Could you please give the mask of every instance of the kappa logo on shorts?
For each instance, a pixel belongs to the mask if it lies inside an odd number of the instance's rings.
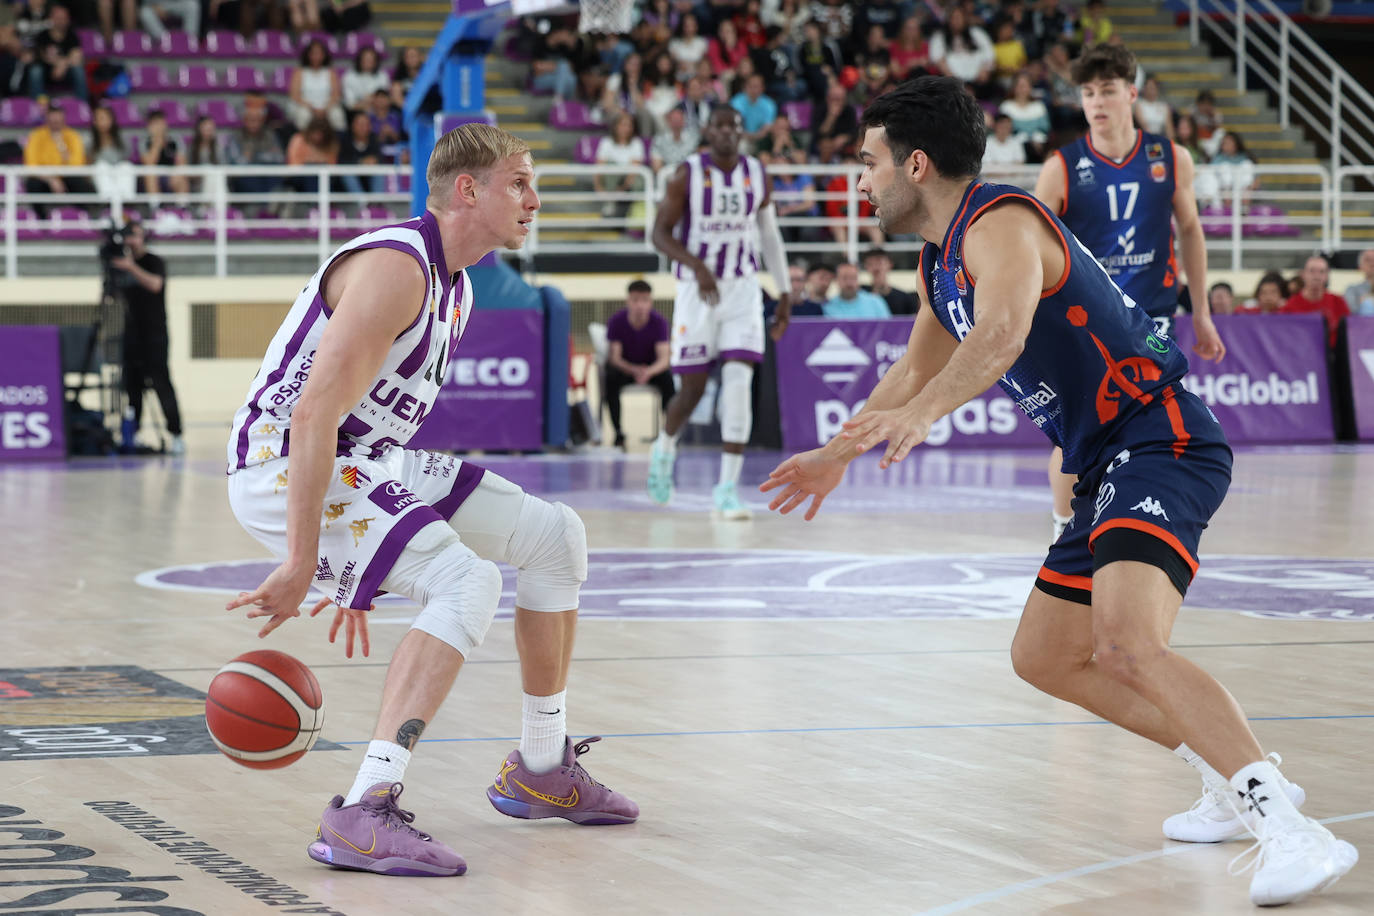
[[[338,503],[328,504],[325,509],[323,514],[325,521],[325,528],[329,529],[331,522],[337,520],[342,517],[347,507],[351,505],[351,501],[344,501]]]
[[[1102,513],[1113,500],[1115,495],[1115,488],[1113,484],[1109,483],[1104,483],[1099,490],[1095,502],[1095,511],[1092,524],[1096,525]]]
[[[340,470],[340,478],[342,483],[351,488],[355,489],[359,489],[367,487],[371,485],[371,480],[359,467],[351,465],[343,465]]]
[[[1132,511],[1142,511],[1147,514],[1162,517],[1168,522],[1169,519],[1162,505],[1155,499],[1147,496],[1139,503],[1132,507]]]
[[[1124,465],[1130,460],[1131,454],[1129,449],[1122,449],[1112,460],[1108,466],[1105,473],[1109,474]]]
[[[412,505],[421,502],[420,498],[406,489],[403,485],[395,481],[390,481],[368,493],[368,499],[384,511],[391,515],[399,515]]]
[[[349,529],[353,536],[355,543],[355,547],[359,545],[361,538],[367,534],[369,523],[376,520],[375,517],[369,517],[356,520],[349,523]]]

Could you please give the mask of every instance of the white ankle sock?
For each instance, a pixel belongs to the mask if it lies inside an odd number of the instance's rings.
[[[665,429],[660,430],[658,437],[655,442],[656,446],[664,453],[670,455],[675,455],[678,436],[669,434]]]
[[[1052,517],[1055,523],[1061,525],[1066,525],[1073,520],[1073,514],[1061,515],[1052,509]]]
[[[1172,752],[1198,771],[1207,785],[1220,787],[1228,785],[1228,781],[1199,755],[1183,742]]]
[[[744,455],[722,452],[719,483],[723,484],[730,483],[737,483],[742,469]]]
[[[380,782],[401,782],[412,752],[396,744],[388,741],[372,740],[369,745],[353,786],[345,798],[344,805],[351,805],[359,801],[368,788]]]
[[[549,772],[562,763],[566,744],[566,690],[553,695],[542,697],[524,694],[522,710],[522,728],[519,751],[527,769],[537,774]]]
[[[1273,763],[1266,759],[1245,766],[1229,779],[1231,787],[1239,794],[1238,806],[1243,812],[1247,807],[1268,819],[1300,823],[1305,821],[1282,787],[1281,777]]]

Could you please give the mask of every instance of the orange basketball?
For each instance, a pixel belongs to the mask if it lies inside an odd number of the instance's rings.
[[[224,754],[244,766],[259,769],[280,768],[293,763],[314,745],[324,721],[323,697],[317,680],[307,666],[291,656],[274,650],[256,650],[239,656],[220,669],[211,682],[206,698],[206,722],[211,737]]]

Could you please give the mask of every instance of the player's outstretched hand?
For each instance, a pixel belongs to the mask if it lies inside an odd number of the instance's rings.
[[[868,452],[886,440],[889,444],[880,462],[880,467],[884,469],[904,459],[911,449],[923,442],[929,433],[930,422],[922,418],[909,405],[894,409],[870,411],[844,423],[842,435],[847,439],[858,440],[856,450],[860,453]]]
[[[355,637],[359,639],[362,655],[367,658],[370,653],[370,641],[367,627],[365,611],[336,606],[331,599],[321,599],[309,613],[312,618],[330,606],[335,606],[336,612],[328,634],[329,643],[333,644],[341,625],[345,625],[346,639],[346,657],[352,659]]]
[[[1199,315],[1195,313],[1193,323],[1196,339],[1193,350],[1205,359],[1219,362],[1225,355],[1226,349],[1210,316]]]
[[[828,456],[823,449],[816,449],[793,456],[781,463],[770,473],[770,477],[759,486],[760,491],[767,492],[781,488],[781,492],[770,502],[769,509],[787,515],[810,497],[812,501],[803,518],[808,521],[814,518],[826,497],[841,481],[847,466],[846,462]]]
[[[769,332],[772,339],[775,343],[781,339],[790,323],[791,311],[791,298],[789,293],[781,293]]]
[[[313,581],[315,569],[310,567],[298,570],[283,564],[275,569],[254,592],[240,592],[237,598],[227,603],[226,610],[252,605],[246,616],[250,618],[271,617],[259,632],[259,638],[263,638],[287,620],[300,615],[300,606],[305,600]]]
[[[720,300],[720,296],[716,278],[709,268],[703,265],[694,271],[698,286],[701,299],[709,306],[716,306]]]

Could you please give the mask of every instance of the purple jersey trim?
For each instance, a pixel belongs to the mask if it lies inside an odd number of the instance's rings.
[[[387,533],[378,549],[362,573],[349,608],[359,610],[369,609],[382,583],[412,538],[418,531],[432,522],[443,521],[434,508],[419,502],[397,521],[395,526]]]
[[[412,256],[420,267],[422,273],[428,283],[429,275],[429,265],[425,263],[421,255],[413,245],[394,240],[377,240],[357,246],[349,252],[380,248],[386,248],[403,252]],[[426,311],[422,300],[415,317],[409,325],[395,338],[398,339],[415,328]],[[321,297],[325,278],[321,277]],[[331,312],[326,305],[326,316],[330,316]]]
[[[425,362],[430,351],[432,329],[435,319],[435,312],[433,308],[421,311],[428,314],[425,329],[415,347],[402,363],[397,367],[397,373],[400,377],[408,379],[412,377]]]
[[[433,508],[445,521],[449,521],[482,480],[485,474],[485,468],[463,461],[458,470],[450,493],[435,503]]]
[[[245,468],[248,454],[250,429],[262,414],[262,410],[258,403],[268,389],[280,383],[287,369],[298,353],[308,333],[323,310],[324,303],[321,295],[317,292],[299,326],[287,345],[280,363],[268,376],[263,385],[249,401],[250,409],[239,432],[237,448],[237,468]]]
[[[729,360],[738,360],[759,363],[763,361],[764,354],[760,352],[743,349],[723,350],[719,355],[718,360],[722,363]]]

